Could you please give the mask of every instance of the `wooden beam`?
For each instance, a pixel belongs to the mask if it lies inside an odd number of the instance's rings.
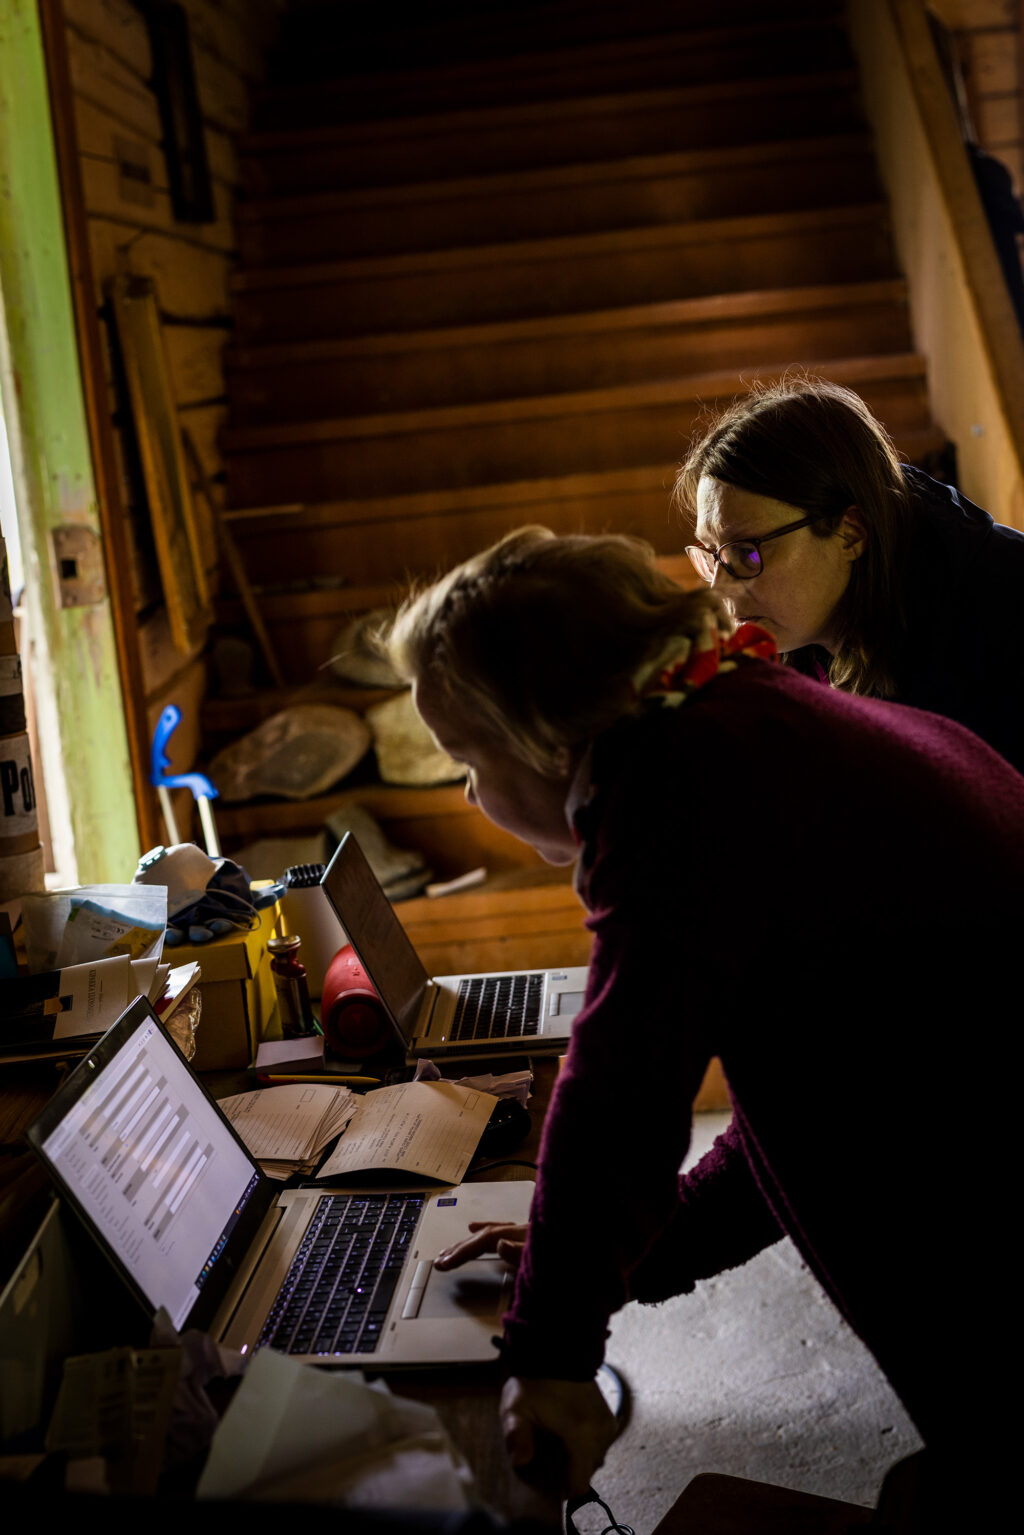
[[[106,378],[82,189],[63,9],[60,0],[39,0],[39,11],[46,62],[76,329],[108,584],[115,635],[120,684],[123,697],[139,837],[145,849],[160,840],[156,811],[149,785],[150,746],[134,599],[130,576],[132,561],[128,545],[126,516],[108,406]]]

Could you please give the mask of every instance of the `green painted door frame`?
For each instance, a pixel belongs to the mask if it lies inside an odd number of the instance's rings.
[[[101,523],[83,390],[42,37],[36,0],[0,0],[0,297],[7,326],[0,375],[11,443],[33,651],[22,659],[33,674],[52,837],[58,868],[73,882],[130,880],[140,851],[125,711],[101,538]]]

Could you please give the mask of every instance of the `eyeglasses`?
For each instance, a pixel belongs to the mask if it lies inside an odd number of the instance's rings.
[[[749,581],[759,575],[764,568],[760,548],[765,543],[817,522],[832,514],[823,512],[795,521],[758,538],[730,541],[713,550],[699,544],[687,546],[685,551],[698,575],[709,584],[714,581],[716,564],[720,564],[736,580]]]

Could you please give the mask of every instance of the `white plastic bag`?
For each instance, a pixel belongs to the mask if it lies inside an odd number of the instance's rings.
[[[167,887],[129,884],[96,884],[58,892],[23,896],[21,900],[28,968],[33,975],[124,954],[134,960],[161,957],[167,920]]]

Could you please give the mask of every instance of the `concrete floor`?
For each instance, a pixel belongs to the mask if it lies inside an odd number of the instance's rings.
[[[916,1431],[870,1354],[850,1331],[786,1239],[742,1268],[698,1285],[696,1292],[655,1307],[630,1306],[613,1319],[607,1358],[627,1380],[632,1396],[632,1416],[593,1483],[618,1521],[630,1524],[638,1535],[648,1535],[691,1479],[701,1471],[732,1474],[872,1506],[888,1466],[921,1446]],[[728,1123],[728,1114],[697,1115],[691,1161],[700,1155]],[[596,1535],[608,1520],[593,1506],[576,1519],[582,1535]]]

